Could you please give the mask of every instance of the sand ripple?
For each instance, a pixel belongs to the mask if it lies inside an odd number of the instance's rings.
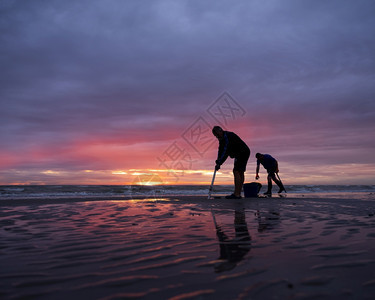
[[[0,206],[0,299],[7,299],[181,299],[271,299],[277,297],[281,299],[337,299],[370,298],[375,296],[374,256],[375,250],[375,217],[368,214],[369,209],[374,212],[374,202],[328,199],[260,199],[233,201],[219,200],[212,202],[200,198],[176,199],[104,201],[51,204],[34,204],[27,206]]]

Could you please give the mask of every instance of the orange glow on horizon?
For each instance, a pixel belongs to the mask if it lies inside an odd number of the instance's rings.
[[[210,185],[213,174],[213,166],[217,153],[216,146],[205,153],[204,157],[192,157],[194,162],[190,168],[185,170],[177,169],[166,169],[157,158],[162,156],[163,152],[171,144],[170,140],[142,142],[134,140],[123,144],[112,139],[102,139],[73,142],[62,148],[55,146],[46,147],[38,145],[25,149],[22,155],[16,152],[0,151],[0,185],[72,185],[76,184],[93,185],[131,185],[135,184],[148,185]],[[328,167],[326,163],[313,163],[307,164],[293,161],[289,162],[280,160],[280,175],[285,185],[296,184],[372,184],[375,172],[375,164],[361,164],[357,163],[333,164]],[[215,185],[233,185],[233,161],[229,159],[216,174]],[[245,175],[245,182],[255,181],[255,171],[256,163],[254,157],[255,150],[250,147],[252,152]],[[267,182],[267,175],[265,170],[261,168],[260,181],[263,185]],[[34,167],[27,168],[28,164]],[[41,166],[37,170],[35,166]]]

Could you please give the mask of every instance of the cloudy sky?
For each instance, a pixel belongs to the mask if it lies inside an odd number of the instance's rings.
[[[248,164],[247,181],[255,180],[255,152],[269,153],[279,160],[280,174],[286,184],[375,184],[375,55],[375,1],[296,1],[240,1],[110,0],[49,1],[0,0],[0,184],[127,184],[138,180],[168,183],[210,183],[217,152],[217,140],[208,132],[212,126],[218,124],[238,134],[251,148],[251,157]],[[221,170],[216,183],[231,183],[233,162],[229,159]],[[261,171],[261,180],[265,180],[265,171]]]

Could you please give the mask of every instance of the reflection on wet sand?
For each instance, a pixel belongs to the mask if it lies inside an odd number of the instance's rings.
[[[234,238],[229,238],[229,232],[225,233],[222,227],[217,222],[214,212],[211,210],[216,230],[216,234],[219,242],[220,252],[219,261],[215,266],[215,272],[219,272],[228,271],[234,269],[236,266],[245,256],[251,250],[251,237],[246,220],[245,210],[244,206],[239,208],[235,208],[234,213],[234,231],[235,235]],[[258,222],[258,232],[262,232],[273,229],[280,224],[280,214],[278,209],[270,209],[272,210],[265,211],[257,210],[255,214]]]
[[[215,272],[219,272],[231,270],[238,264],[251,249],[251,237],[249,233],[246,221],[245,212],[245,208],[239,208],[234,211],[234,226],[235,236],[232,240],[225,234],[221,227],[217,224],[216,219],[213,212],[214,221],[216,229],[216,233],[219,241],[220,251],[219,263],[215,264]]]
[[[279,225],[280,221],[280,215],[279,211],[275,209],[270,209],[272,210],[268,210],[268,212],[262,212],[258,210],[257,210],[256,214],[258,222],[258,232],[263,232],[263,231],[272,229]]]
[[[44,203],[0,205],[0,299],[74,299],[78,297],[88,299],[293,299],[374,299],[375,291],[374,274],[375,258],[375,221],[374,216],[375,200],[315,199],[263,199],[207,202],[206,199],[180,198],[136,199],[124,201],[91,201],[48,204]]]

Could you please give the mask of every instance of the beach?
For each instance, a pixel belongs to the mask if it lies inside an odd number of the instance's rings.
[[[187,196],[143,197],[116,196],[108,197],[64,197],[49,199],[1,199],[0,204],[0,299],[7,299],[362,299],[374,299],[375,292],[375,194],[369,194],[363,199],[359,197],[296,197],[250,198],[237,200],[209,199],[202,195]]]

